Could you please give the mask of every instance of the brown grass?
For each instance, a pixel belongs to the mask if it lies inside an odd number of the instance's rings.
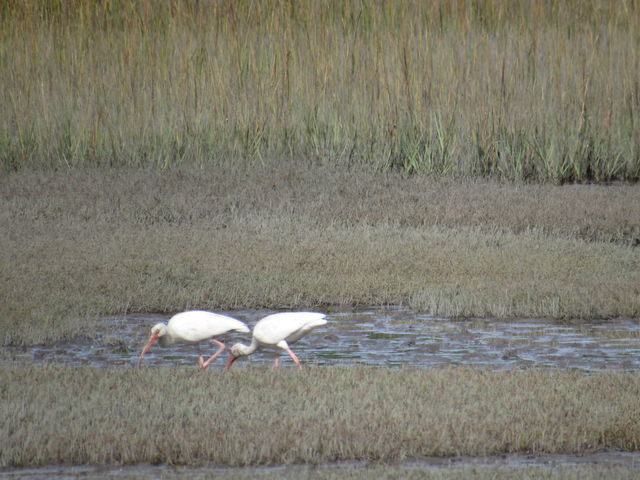
[[[155,463],[196,465],[206,463],[234,466],[271,464],[318,463],[345,460],[378,460],[391,462],[424,456],[491,455],[515,452],[540,453],[579,453],[606,449],[637,450],[640,446],[640,412],[637,399],[640,394],[640,378],[637,373],[603,372],[588,374],[572,371],[538,370],[490,372],[461,368],[426,371],[409,369],[397,371],[369,368],[308,368],[302,371],[243,368],[225,373],[220,371],[202,372],[195,369],[111,369],[1,366],[0,466],[42,465],[64,463],[80,464]]]
[[[621,480],[634,480],[637,476],[637,469],[630,467],[576,466],[512,467],[489,466],[471,467],[454,467],[436,471],[426,471],[419,466],[413,467],[374,464],[370,466],[358,468],[326,466],[308,466],[277,468],[274,472],[249,470],[247,473],[238,468],[228,472],[210,471],[198,472],[198,479],[254,479],[258,474],[260,479],[294,479],[307,478],[317,480],[365,480],[373,478],[377,479],[438,480],[466,480],[470,478],[477,480],[544,480],[591,480],[600,479],[605,480],[613,478]],[[184,469],[176,469],[177,476],[183,473]],[[146,476],[139,479],[146,480]]]
[[[277,473],[260,472],[260,478],[265,480],[285,478],[311,478],[315,480],[365,480],[373,478],[377,479],[438,480],[467,480],[471,478],[475,480],[532,480],[536,479],[545,480],[589,480],[602,479],[635,480],[638,470],[632,467],[580,466],[557,466],[515,467],[487,466],[463,467],[452,467],[434,471],[425,470],[421,466],[409,467],[390,465],[378,465],[374,464],[365,468],[357,468],[326,466],[307,466],[295,468],[280,469]],[[256,478],[256,472],[244,473],[235,469],[233,472],[219,474],[218,472],[203,476],[202,480],[217,478]]]
[[[560,187],[545,185],[512,185],[488,180],[442,181],[390,172],[376,172],[369,168],[340,169],[303,159],[289,160],[274,158],[259,166],[248,167],[242,164],[196,169],[186,168],[161,171],[129,168],[40,171],[26,170],[0,177],[1,218],[7,221],[69,223],[93,222],[147,226],[205,225],[213,229],[222,228],[249,216],[296,217],[296,221],[325,226],[348,227],[356,225],[391,225],[401,228],[434,226],[444,228],[468,227],[488,232],[503,230],[518,234],[534,230],[551,236],[634,245],[640,244],[640,188],[636,185],[567,185]]]
[[[501,465],[498,459],[495,463],[459,466],[460,459],[453,458],[452,462],[454,466],[447,466],[447,460],[442,461],[442,466],[431,467],[415,463],[388,465],[364,462],[360,463],[349,462],[332,465],[301,465],[244,467],[196,466],[136,465],[107,467],[103,466],[67,467],[58,465],[41,469],[30,467],[23,469],[7,469],[0,472],[6,474],[8,478],[27,478],[32,479],[51,478],[52,473],[58,476],[67,475],[71,478],[78,477],[105,480],[124,478],[128,480],[147,480],[151,478],[200,480],[253,479],[258,478],[262,480],[283,479],[344,480],[365,480],[373,478],[384,480],[406,479],[411,480],[466,480],[470,478],[477,480],[605,480],[613,478],[617,480],[637,480],[637,467],[625,465],[597,465],[589,464],[588,460],[575,464],[551,461],[549,465]]]
[[[510,186],[487,182],[446,183],[363,170],[351,175],[332,168],[281,164],[262,169],[238,168],[149,172],[127,169],[13,173],[0,179],[2,209],[0,215],[1,317],[3,343],[30,343],[54,340],[90,331],[90,320],[103,314],[144,311],[173,312],[189,308],[226,309],[251,308],[307,308],[331,305],[399,304],[435,314],[459,316],[516,316],[581,317],[636,316],[640,313],[638,236],[640,217],[640,188],[634,186],[584,187]]]

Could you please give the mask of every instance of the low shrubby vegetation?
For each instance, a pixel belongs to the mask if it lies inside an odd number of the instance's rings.
[[[333,308],[393,304],[447,316],[530,316],[586,318],[639,315],[640,253],[636,247],[640,230],[640,189],[636,186],[512,186],[489,182],[444,183],[397,173],[360,170],[357,174],[297,163],[272,165],[263,169],[226,168],[151,172],[130,169],[18,172],[0,178],[0,254],[2,302],[0,306],[1,341],[5,344],[38,343],[92,333],[91,324],[101,315],[131,312],[174,312],[190,308],[235,309],[263,307],[273,309]]]
[[[280,468],[275,466],[274,471],[250,469],[246,470],[240,469],[227,470],[221,469],[207,469],[203,471],[199,469],[194,474],[199,480],[254,479],[258,475],[261,480],[284,479],[297,479],[304,478],[318,480],[365,480],[373,478],[383,480],[401,479],[414,480],[466,480],[470,478],[477,480],[604,480],[614,478],[618,480],[635,480],[637,476],[637,469],[627,466],[575,465],[521,466],[469,466],[428,469],[420,465],[412,466],[374,464],[366,467],[340,466],[304,466]],[[194,470],[187,468],[176,468],[167,478],[189,476]],[[126,477],[133,480],[147,480],[148,476],[131,472]]]
[[[423,456],[492,455],[511,453],[582,453],[608,449],[635,451],[640,447],[640,378],[636,372],[584,372],[534,369],[521,371],[486,371],[463,368],[393,370],[361,367],[288,369],[239,368],[230,372],[177,368],[100,369],[48,365],[0,367],[1,405],[0,465],[158,463],[196,465],[208,463],[231,466],[332,462],[350,460],[395,462]]]

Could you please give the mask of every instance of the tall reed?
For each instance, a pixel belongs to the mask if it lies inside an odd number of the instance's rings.
[[[389,1],[369,2],[357,0],[276,2],[151,0],[67,1],[12,0],[0,4],[0,112],[0,163],[4,168],[114,165],[166,167],[178,164],[202,165],[227,161],[258,162],[286,156],[342,165],[363,163],[438,176],[491,176],[510,180],[546,182],[636,180],[640,177],[640,55],[640,2],[634,0],[582,2],[578,0]]]

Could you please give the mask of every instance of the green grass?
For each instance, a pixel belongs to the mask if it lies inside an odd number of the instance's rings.
[[[229,372],[168,368],[116,369],[72,368],[48,365],[1,367],[0,465],[101,464],[157,463],[187,465],[211,464],[233,466],[332,462],[352,460],[395,462],[426,456],[493,455],[512,453],[581,453],[611,449],[636,452],[640,445],[640,378],[637,373],[613,372],[584,373],[575,371],[537,370],[491,372],[464,368],[451,368],[428,371],[409,369],[396,371],[363,367],[287,369],[280,370],[244,368]]]
[[[31,167],[119,166],[152,167],[219,165],[232,161],[256,166],[271,158],[307,158],[341,167],[364,165],[441,177],[485,177],[544,183],[637,181],[640,176],[638,90],[640,7],[635,1],[534,1],[522,0],[361,2],[356,0],[283,2],[145,0],[46,2],[31,0],[3,2],[0,8],[0,84],[0,164],[5,171]]]
[[[485,317],[538,316],[558,318],[637,317],[640,313],[640,253],[635,245],[640,237],[640,189],[636,186],[514,186],[488,182],[452,183],[360,169],[357,173],[306,164],[282,163],[259,168],[182,169],[160,172],[125,169],[95,169],[57,172],[24,170],[0,178],[0,292],[0,343],[9,344],[49,342],[89,333],[98,316],[128,312],[174,312],[191,308],[220,309],[266,308],[275,309],[337,308],[361,305],[401,305],[436,315]]]

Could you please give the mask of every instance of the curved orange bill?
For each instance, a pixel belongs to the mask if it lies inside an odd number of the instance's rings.
[[[139,366],[144,356],[158,338],[158,334],[157,332],[153,332],[150,336],[141,353],[137,363],[136,366]]]
[[[234,362],[236,361],[238,357],[233,356],[230,352],[225,366],[225,370],[229,370]]]

